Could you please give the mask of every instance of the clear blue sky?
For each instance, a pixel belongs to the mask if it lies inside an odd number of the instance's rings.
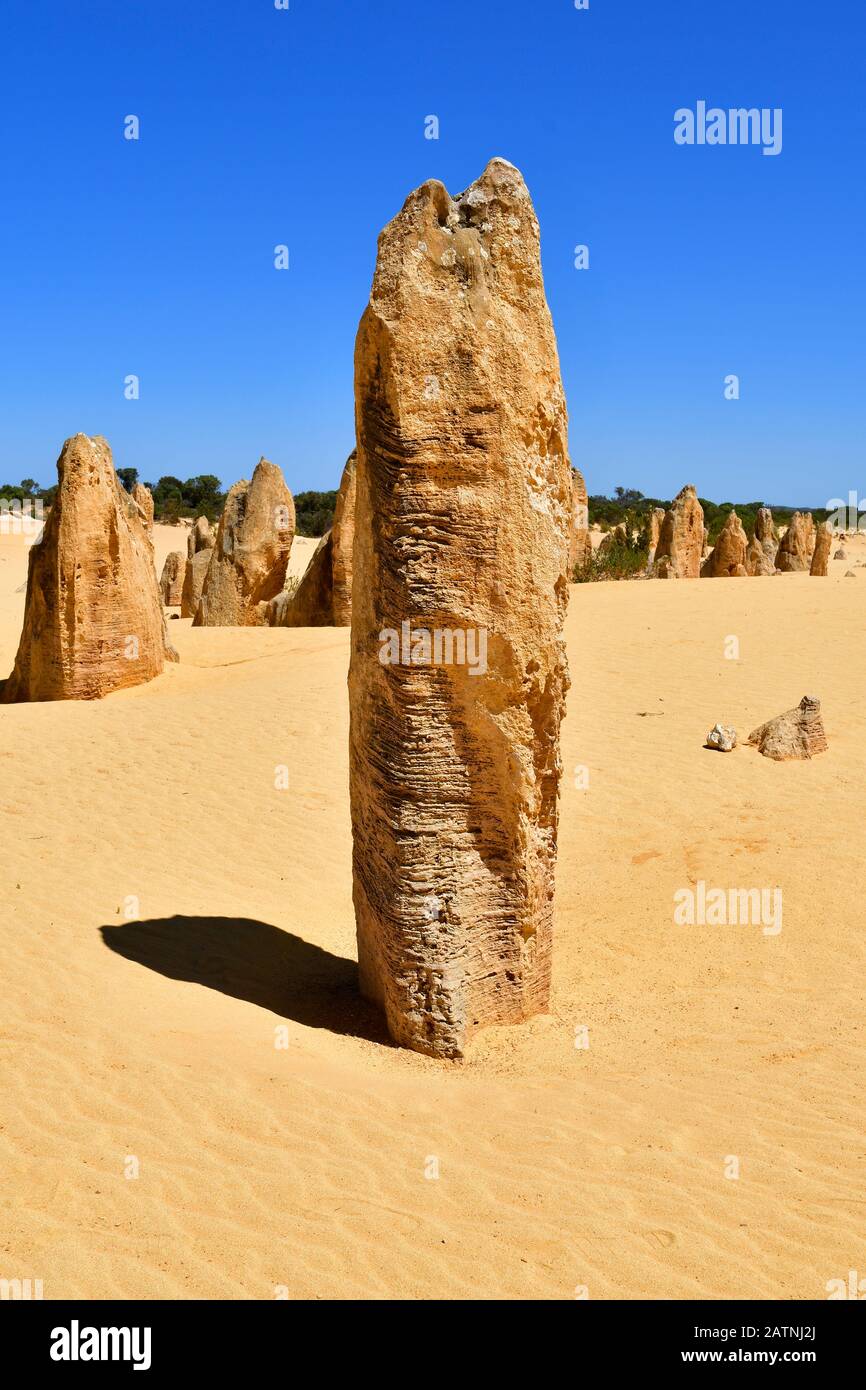
[[[432,176],[459,192],[498,154],[522,168],[539,212],[547,289],[559,343],[571,422],[571,451],[594,493],[622,484],[666,498],[689,480],[708,498],[815,504],[865,485],[863,444],[866,420],[866,178],[866,20],[860,0],[731,0],[718,4],[594,0],[580,13],[569,0],[291,0],[288,13],[266,0],[88,0],[74,4],[5,0],[0,21],[3,215],[0,219],[0,480],[52,482],[60,443],[76,430],[107,435],[119,466],[135,466],[144,478],[214,472],[227,484],[250,473],[261,453],[282,465],[291,489],[334,487],[353,441],[352,356],[357,323],[369,292],[378,233],[413,187]],[[703,99],[711,105],[783,108],[783,150],[774,158],[753,147],[679,147],[673,141],[673,111]],[[290,246],[290,271],[272,268],[277,243]],[[572,267],[577,243],[590,245],[590,271]],[[142,380],[139,401],[123,399],[128,372]],[[739,374],[741,398],[724,400],[724,377]],[[128,114],[141,118],[140,141],[122,138]],[[424,139],[424,117],[439,116],[440,140]]]

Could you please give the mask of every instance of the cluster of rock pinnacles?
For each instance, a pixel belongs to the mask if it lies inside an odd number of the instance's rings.
[[[655,578],[744,577],[803,571],[819,576],[827,576],[833,534],[827,522],[816,528],[811,513],[795,512],[783,536],[778,536],[770,508],[761,507],[757,515],[754,535],[750,541],[735,509],[730,511],[713,548],[709,547],[702,506],[692,485],[685,485],[668,510],[656,506],[649,518],[647,575]],[[621,526],[609,535],[625,539],[625,527]],[[591,549],[585,555],[591,558]]]
[[[59,486],[39,544],[31,549],[23,632],[14,670],[2,691],[3,701],[90,699],[152,679],[176,656],[167,636],[163,607],[178,607],[196,626],[350,626],[350,769],[354,893],[361,987],[381,1008],[396,1042],[439,1057],[460,1057],[474,1031],[486,1025],[518,1022],[546,1009],[549,996],[560,767],[559,732],[569,682],[563,636],[569,578],[592,559],[586,485],[567,457],[567,416],[556,343],[542,279],[537,219],[521,174],[498,158],[468,190],[453,199],[437,180],[417,188],[381,235],[371,297],[359,327],[355,356],[356,446],[343,471],[332,529],[322,538],[300,583],[287,577],[296,510],[280,469],[265,459],[229,492],[215,533],[203,516],[191,527],[186,550],[169,554],[158,584],[153,563],[153,499],[145,486],[123,491],[106,440],[78,434],[65,442],[58,464]],[[762,511],[751,543],[733,512],[709,555],[702,510],[693,487],[685,487],[670,507],[653,513],[648,573],[665,578],[772,573],[777,568],[825,573],[830,541],[797,513],[780,545],[769,512]],[[399,660],[383,659],[382,629],[483,642],[484,663],[429,660],[416,644]]]

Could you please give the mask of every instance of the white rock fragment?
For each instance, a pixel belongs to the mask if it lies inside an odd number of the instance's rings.
[[[716,723],[707,736],[705,746],[720,751],[728,752],[733,750],[737,744],[737,731],[732,727]]]

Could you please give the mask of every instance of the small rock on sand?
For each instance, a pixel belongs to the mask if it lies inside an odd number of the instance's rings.
[[[707,735],[705,747],[725,752],[731,751],[737,746],[737,734],[735,728],[717,722]]]

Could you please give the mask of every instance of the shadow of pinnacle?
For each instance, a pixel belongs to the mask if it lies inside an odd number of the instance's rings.
[[[105,945],[116,954],[174,980],[190,982],[248,1002],[300,1024],[386,1044],[390,1043],[380,1013],[358,993],[357,962],[332,954],[284,930],[254,919],[177,916],[103,926],[99,929]]]

